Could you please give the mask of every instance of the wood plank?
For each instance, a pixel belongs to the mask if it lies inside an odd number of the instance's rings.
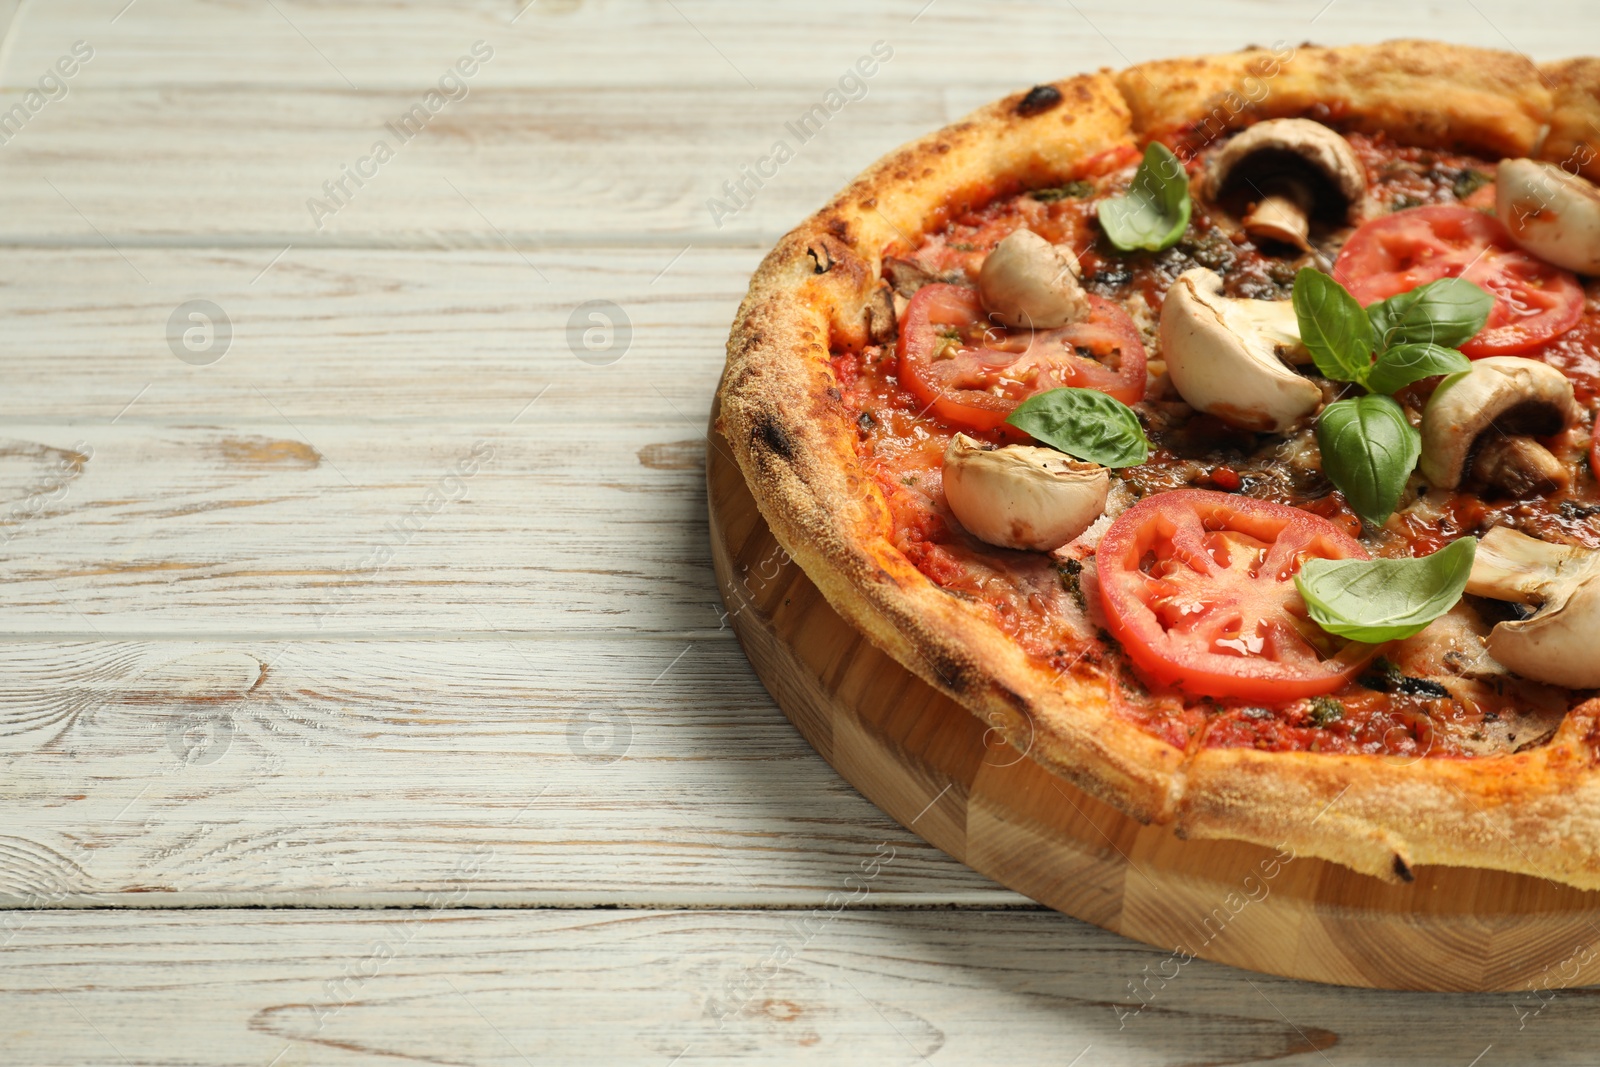
[[[1312,986],[1193,960],[1169,981],[1151,980],[1168,956],[1057,915],[1037,912],[864,911],[848,906],[836,915],[786,912],[379,912],[231,911],[43,914],[12,938],[0,976],[0,1041],[16,1062],[58,1064],[205,1064],[229,1067],[412,1062],[489,1065],[709,1062],[922,1064],[997,1061],[1088,1065],[1391,1064],[1398,1048],[1417,1067],[1463,1067],[1471,1062],[1587,1064],[1600,1029],[1591,991],[1487,996],[1383,993]],[[1139,981],[1150,990],[1144,1010],[1130,990]]]
[[[389,642],[231,640],[148,642],[10,642],[0,654],[0,796],[8,816],[0,834],[0,907],[420,904],[432,892],[466,905],[816,905],[885,841],[899,857],[874,883],[873,903],[1028,905],[902,830],[834,775],[775,710],[732,640],[523,640],[507,635],[477,639]]]
[[[496,629],[525,633],[675,633],[719,630],[725,613],[710,578],[701,473],[692,455],[703,442],[657,426],[542,424],[531,414],[516,425],[445,428],[308,426],[283,419],[274,427],[10,424],[0,442],[0,516],[7,539],[0,549],[8,596],[0,633],[90,636],[239,633],[282,636],[480,634]]]
[[[230,243],[277,251],[285,245],[441,248],[459,246],[557,248],[575,243],[654,241],[675,251],[688,242],[770,244],[880,155],[951,120],[942,85],[903,86],[884,81],[804,142],[785,129],[827,90],[766,89],[721,93],[708,103],[707,90],[668,85],[636,89],[485,88],[441,109],[415,134],[398,126],[421,93],[320,88],[291,91],[226,87],[99,89],[87,85],[36,115],[2,146],[6,180],[0,186],[0,244],[25,244],[64,240],[90,247]],[[742,209],[722,188],[772,150],[780,139],[795,153]],[[720,220],[706,205],[715,196],[734,206]],[[359,184],[340,169],[359,167],[368,174]],[[379,163],[379,141],[393,157]]]
[[[544,0],[499,36],[489,29],[514,15],[518,0],[479,4],[468,12],[397,3],[383,35],[374,35],[364,5],[184,6],[145,0],[111,26],[115,0],[27,8],[5,62],[8,108],[80,38],[108,33],[64,95],[41,106],[3,146],[6,180],[0,188],[0,244],[57,241],[124,246],[205,239],[277,249],[285,245],[491,246],[507,239],[534,249],[604,236],[628,241],[770,243],[882,153],[1016,87],[1106,65],[1317,35],[1329,43],[1404,35],[1434,36],[1554,58],[1571,54],[1577,27],[1594,25],[1593,10],[1571,0],[1530,23],[1509,3],[1483,3],[1466,14],[1344,0],[1317,17],[1245,0],[1157,19],[1126,6],[987,6],[981,15],[945,2],[912,23],[915,5],[866,17],[841,0],[817,10],[661,5],[579,8]],[[405,140],[389,130],[466,46],[485,33],[501,47],[454,102],[444,103],[415,137]],[[878,38],[897,52],[814,138],[800,139],[788,130]],[[735,181],[780,139],[796,153],[740,210],[719,218],[707,206]],[[395,154],[358,185],[343,176],[380,140]],[[250,62],[241,63],[215,41],[250,40]],[[323,189],[344,180],[349,202]],[[755,73],[748,85],[732,63]]]
[[[581,247],[522,255],[509,250],[401,251],[317,250],[279,247],[247,250],[129,249],[126,260],[111,248],[13,249],[0,256],[0,356],[7,368],[0,420],[61,419],[84,423],[189,423],[201,417],[289,433],[284,418],[308,429],[329,422],[397,427],[418,421],[507,425],[541,388],[549,391],[518,423],[626,418],[659,424],[660,441],[702,436],[731,320],[763,249]],[[173,354],[189,322],[171,322],[181,304],[210,299],[227,316],[231,337],[212,364],[192,365]],[[585,349],[581,330],[569,340],[568,323],[592,299],[618,304],[630,332],[613,331],[608,348]]]
[[[1257,0],[1133,7],[1107,0],[1058,5],[1004,2],[979,6],[914,0],[865,7],[842,0],[800,4],[716,4],[710,0],[588,5],[572,0],[466,0],[444,7],[421,0],[392,0],[376,5],[354,0],[275,0],[274,5],[143,0],[114,21],[128,0],[54,0],[30,7],[4,70],[6,86],[26,86],[76,39],[90,39],[98,49],[92,68],[95,84],[112,88],[191,83],[337,88],[424,88],[476,38],[490,42],[497,54],[478,76],[483,84],[584,87],[689,84],[732,90],[779,84],[824,85],[875,39],[888,39],[897,47],[897,77],[932,85],[993,74],[1020,84],[1056,78],[1067,72],[1283,40],[1341,44],[1413,35],[1525,50],[1541,58],[1565,56],[1578,46],[1574,28],[1593,12],[1579,0],[1553,0],[1532,20],[1511,0],[1481,0],[1463,9],[1362,0],[1286,5]],[[217,42],[248,41],[249,63]]]

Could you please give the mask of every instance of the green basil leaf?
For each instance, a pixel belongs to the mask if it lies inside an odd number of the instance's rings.
[[[1358,515],[1375,526],[1381,526],[1394,511],[1407,480],[1419,459],[1421,444],[1419,432],[1411,426],[1399,404],[1387,395],[1373,394],[1334,402],[1322,411],[1315,429],[1324,471]]]
[[[1063,387],[1036,394],[1022,402],[1005,420],[1045,444],[1078,459],[1116,468],[1145,463],[1150,446],[1137,416],[1131,408],[1107,394],[1088,388]]]
[[[1296,274],[1292,298],[1303,343],[1310,352],[1319,371],[1327,378],[1364,384],[1372,361],[1373,343],[1372,327],[1361,305],[1334,278],[1310,268],[1303,268]]]
[[[1370,371],[1367,384],[1373,392],[1392,394],[1414,382],[1431,376],[1452,374],[1470,370],[1471,361],[1455,349],[1428,343],[1405,343],[1389,348],[1383,352]]]
[[[1328,632],[1360,642],[1374,644],[1413,636],[1460,601],[1472,568],[1477,542],[1473,537],[1462,537],[1440,550],[1422,558],[1361,560],[1308,559],[1294,579],[1313,621]]]
[[[1094,186],[1091,182],[1083,180],[1076,180],[1057,187],[1042,188],[1030,190],[1027,195],[1042,202],[1054,202],[1069,198],[1083,198],[1091,195],[1094,191]]]
[[[1492,295],[1463,277],[1444,278],[1373,304],[1365,309],[1380,351],[1402,344],[1427,343],[1454,349],[1467,342],[1482,329],[1493,306]]]
[[[1154,141],[1147,148],[1142,161],[1125,195],[1099,201],[1097,212],[1102,228],[1113,245],[1124,251],[1140,249],[1159,251],[1177,244],[1187,228],[1191,212],[1187,171],[1171,149]]]

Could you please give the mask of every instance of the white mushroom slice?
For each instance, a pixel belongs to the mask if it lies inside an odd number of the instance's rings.
[[[1070,248],[1053,245],[1031,230],[1016,230],[1002,240],[986,258],[979,273],[978,290],[985,309],[999,322],[1011,328],[1054,329],[1087,318],[1091,311],[1087,295],[1079,281],[1080,265]]]
[[[1575,424],[1579,417],[1571,382],[1558,370],[1538,360],[1509,356],[1476,360],[1469,371],[1449,378],[1436,389],[1422,413],[1420,470],[1431,485],[1443,489],[1459,488],[1480,435],[1493,431],[1496,446],[1489,457],[1474,466],[1480,477],[1490,477],[1494,485],[1518,496],[1537,489],[1561,463],[1532,438],[1552,435]]]
[[[1502,160],[1497,170],[1496,213],[1519,245],[1535,255],[1562,268],[1589,275],[1600,274],[1600,189],[1580,176],[1573,175],[1557,165],[1528,159]]]
[[[1197,267],[1177,277],[1161,307],[1159,334],[1162,354],[1172,383],[1187,403],[1236,427],[1254,431],[1281,432],[1318,409],[1324,397],[1317,384],[1293,371],[1282,358],[1302,347],[1292,303],[1224,298],[1220,276],[1209,270]]]
[[[1215,154],[1208,168],[1207,191],[1211,201],[1219,201],[1230,189],[1246,191],[1253,205],[1241,221],[1251,236],[1281,241],[1309,251],[1309,218],[1318,208],[1343,221],[1354,221],[1367,190],[1365,169],[1347,141],[1332,129],[1309,119],[1286,118],[1259,122],[1236,136]]]
[[[1488,651],[1495,660],[1526,678],[1576,689],[1600,687],[1600,552],[1576,546],[1551,544],[1504,527],[1496,527],[1480,540],[1466,591],[1470,594],[1536,606],[1538,610],[1529,618],[1496,624],[1488,637]]]
[[[1110,481],[1107,468],[1077,461],[1054,449],[1016,444],[990,451],[965,434],[957,434],[946,450],[943,463],[943,483],[946,500],[958,521],[973,535],[990,544],[1011,549],[1050,551],[1076,538],[1096,520],[1105,509]]]

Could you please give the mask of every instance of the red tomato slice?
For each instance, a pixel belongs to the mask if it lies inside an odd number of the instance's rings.
[[[1086,321],[1051,330],[1009,330],[990,322],[975,291],[955,285],[933,284],[921,287],[911,301],[900,327],[898,347],[900,379],[905,386],[942,421],[963,429],[982,431],[997,428],[1019,403],[1038,392],[1068,386],[1098,389],[1130,405],[1143,397],[1146,384],[1146,353],[1131,319],[1115,303],[1090,295],[1091,315]]]
[[[1205,490],[1180,490],[1148,496],[1113,522],[1097,549],[1098,584],[1109,627],[1137,668],[1150,679],[1197,695],[1239,698],[1277,703],[1329,693],[1344,685],[1370,657],[1374,648],[1331,636],[1312,623],[1291,578],[1306,558],[1369,559],[1361,545],[1326,520],[1293,507]]]
[[[1575,275],[1536,258],[1518,247],[1500,222],[1491,215],[1461,206],[1435,205],[1404,210],[1364,224],[1351,235],[1334,263],[1333,274],[1364,306],[1445,277],[1464,277],[1493,294],[1496,300],[1484,329],[1460,349],[1471,358],[1521,353],[1570,330],[1582,317],[1584,293]]]

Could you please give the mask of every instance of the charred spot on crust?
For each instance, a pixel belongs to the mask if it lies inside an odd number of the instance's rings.
[[[754,430],[752,436],[754,440],[758,440],[766,445],[767,449],[787,461],[792,461],[794,457],[794,448],[793,443],[787,432],[775,419],[769,415],[762,418]]]
[[[977,681],[972,670],[968,665],[945,653],[935,650],[927,657],[927,661],[937,677],[953,692],[964,695],[972,691]]]
[[[1062,101],[1062,95],[1058,89],[1051,85],[1038,85],[1029,90],[1017,104],[1015,110],[1017,115],[1024,117],[1032,117],[1058,106]]]
[[[825,245],[819,243],[819,247],[808,247],[806,253],[814,262],[813,274],[822,274],[830,270],[833,264],[832,258]]]
[[[1402,856],[1396,854],[1393,858],[1393,870],[1396,876],[1404,882],[1414,882],[1415,877],[1411,869]]]
[[[1010,705],[1031,721],[1032,717],[1032,708],[1027,698],[1007,687],[1001,686],[998,694]]]

